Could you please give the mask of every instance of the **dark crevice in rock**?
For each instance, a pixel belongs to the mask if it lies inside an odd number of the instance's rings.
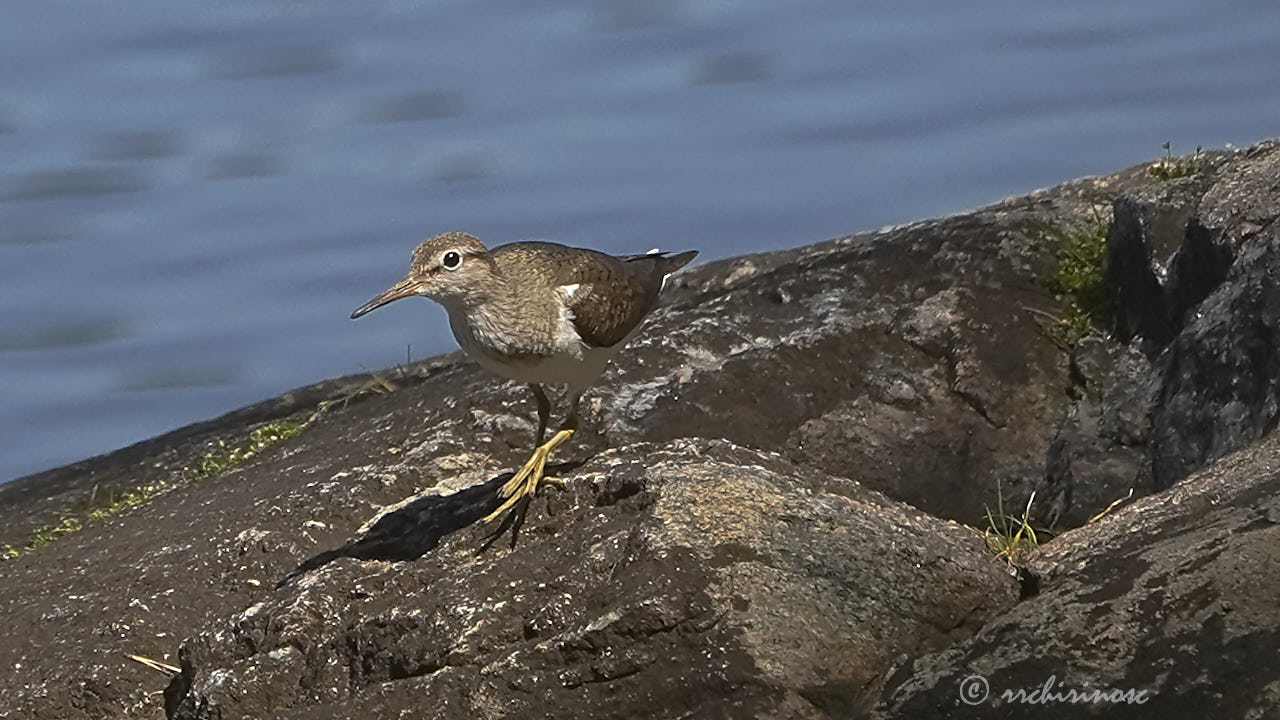
[[[1004,426],[991,416],[982,399],[971,393],[952,389],[965,403],[972,411],[986,422],[993,429],[1000,429]]]
[[[1111,292],[1111,305],[1115,310],[1114,336],[1120,343],[1127,343],[1136,338],[1142,338],[1147,354],[1154,354],[1167,344],[1173,335],[1173,322],[1163,288],[1153,267],[1152,249],[1141,205],[1133,197],[1123,196],[1113,203],[1114,219],[1108,237],[1106,259],[1104,265],[1104,284]]]
[[[1099,338],[1085,338],[1072,353],[1069,366],[1081,392],[1059,423],[1046,455],[1044,477],[1036,484],[1037,501],[1035,510],[1047,527],[1060,529],[1079,526],[1117,500],[1128,496],[1131,490],[1138,496],[1150,492],[1150,485],[1143,481],[1146,447],[1150,432],[1153,403],[1151,382],[1153,373],[1150,363],[1135,345],[1124,346]]]
[[[1208,211],[1201,207],[1217,176],[1207,169],[1193,176],[1124,193],[1113,202],[1113,223],[1109,233],[1104,268],[1104,282],[1109,291],[1115,315],[1114,337],[1123,344],[1137,340],[1150,358],[1157,356],[1185,326],[1190,312],[1224,281],[1236,257],[1236,245],[1222,237],[1222,232],[1208,227],[1201,215]]]
[[[595,504],[600,507],[606,507],[615,505],[623,501],[641,494],[645,489],[645,481],[642,474],[630,472],[626,472],[613,475],[606,480],[603,486],[596,495]]]
[[[866,686],[850,682],[832,682],[798,688],[797,693],[813,708],[821,712],[826,718],[859,717],[861,706],[870,689]]]
[[[1025,567],[1017,567],[1017,577],[1019,584],[1020,591],[1019,600],[1024,601],[1032,598],[1038,595],[1041,590],[1041,575],[1032,569]]]
[[[1191,312],[1226,280],[1229,271],[1235,260],[1235,252],[1231,246],[1214,240],[1210,230],[1202,224],[1199,218],[1193,217],[1187,224],[1185,238],[1181,247],[1173,259],[1166,290],[1170,304],[1168,312],[1172,320],[1172,327],[1178,332],[1184,327]]]
[[[1149,453],[1152,482],[1157,489],[1168,488],[1199,467],[1271,432],[1280,417],[1280,353],[1276,353],[1280,332],[1280,255],[1272,249],[1280,245],[1280,235],[1273,229],[1253,238],[1236,260],[1229,282],[1202,305],[1197,318],[1170,346],[1161,364],[1162,384],[1156,405]]]

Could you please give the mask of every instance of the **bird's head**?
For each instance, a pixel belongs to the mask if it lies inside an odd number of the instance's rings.
[[[461,307],[474,302],[480,302],[491,292],[498,278],[496,265],[483,244],[476,237],[460,232],[449,232],[432,237],[424,241],[414,250],[409,271],[405,277],[354,311],[351,316],[353,320],[381,306],[402,298],[417,295],[428,297],[447,307]]]

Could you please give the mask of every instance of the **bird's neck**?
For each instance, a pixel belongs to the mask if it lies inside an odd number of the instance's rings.
[[[444,303],[454,335],[465,350],[472,351],[476,345],[500,352],[506,352],[509,339],[520,336],[517,305],[512,297],[500,288],[478,301],[465,301]]]

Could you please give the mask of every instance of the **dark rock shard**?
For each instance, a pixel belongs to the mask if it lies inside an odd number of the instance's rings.
[[[1181,327],[1185,312],[1203,299],[1222,278],[1231,261],[1230,250],[1209,244],[1196,218],[1199,203],[1215,179],[1216,163],[1210,163],[1197,174],[1131,190],[1119,196],[1113,204],[1114,221],[1109,235],[1105,267],[1105,281],[1112,293],[1112,306],[1115,310],[1115,336],[1122,343],[1141,337],[1142,348],[1150,355],[1158,353]]]
[[[1167,283],[1168,311],[1171,330],[1180,331],[1190,319],[1191,312],[1226,279],[1228,271],[1235,260],[1236,249],[1215,239],[1211,231],[1202,224],[1200,218],[1191,218],[1187,224],[1183,243],[1173,260]],[[1165,337],[1161,349],[1169,342]]]
[[[1142,338],[1149,352],[1156,352],[1168,342],[1173,333],[1173,319],[1161,280],[1165,275],[1171,254],[1167,234],[1159,238],[1160,246],[1154,248],[1147,218],[1139,201],[1133,196],[1121,196],[1113,205],[1113,223],[1108,237],[1105,282],[1112,291],[1111,306],[1117,309],[1115,319],[1115,335],[1120,342],[1128,342],[1136,338]]]
[[[1244,244],[1226,282],[1196,309],[1195,317],[1171,344],[1162,359],[1162,382],[1154,414],[1149,456],[1154,487],[1165,489],[1197,468],[1271,432],[1280,416],[1280,282],[1280,226],[1273,222]]]

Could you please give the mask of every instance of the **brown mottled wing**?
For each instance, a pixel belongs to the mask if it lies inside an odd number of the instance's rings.
[[[579,285],[569,302],[575,327],[584,342],[593,347],[608,347],[624,340],[656,305],[664,277],[688,263],[696,254],[696,250],[671,257],[664,253],[617,257],[591,250],[575,249],[548,243],[538,243],[539,249],[557,260],[555,270],[557,286]]]
[[[636,328],[657,304],[665,277],[691,261],[698,252],[690,251],[674,256],[658,253],[617,257],[593,253],[580,280],[580,291],[573,296],[570,307],[574,314],[574,323],[584,341],[593,346],[607,347],[622,341]]]
[[[574,255],[574,261],[564,271],[562,285],[577,283],[580,287],[569,302],[575,326],[584,342],[591,346],[606,347],[617,344],[639,325],[656,303],[662,277],[654,260],[625,260],[595,252]]]

